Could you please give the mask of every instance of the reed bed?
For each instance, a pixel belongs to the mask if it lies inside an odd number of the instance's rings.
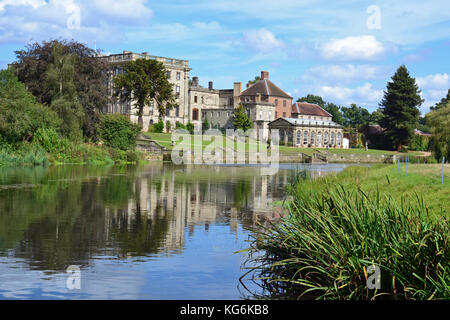
[[[437,219],[431,219],[426,206],[420,196],[403,197],[401,201],[396,201],[389,195],[383,194],[378,190],[367,192],[358,188],[350,189],[338,184],[332,184],[317,192],[311,189],[298,187],[303,177],[293,179],[293,184],[288,193],[294,198],[288,205],[289,215],[279,223],[262,226],[255,229],[250,242],[248,266],[249,271],[243,277],[250,275],[260,283],[270,297],[280,297],[301,299],[450,299],[450,272],[449,221],[444,217]],[[377,289],[368,289],[367,280],[371,275],[369,267],[373,265],[379,267],[381,287]]]

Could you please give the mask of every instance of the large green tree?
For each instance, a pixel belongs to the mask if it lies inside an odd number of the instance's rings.
[[[35,42],[28,45],[24,50],[20,50],[15,52],[17,60],[14,64],[14,70],[19,80],[24,83],[30,92],[37,98],[38,102],[45,104],[50,105],[55,98],[55,89],[43,85],[47,80],[49,65],[54,63],[53,50],[56,45],[61,45],[63,49],[63,55],[71,55],[76,57],[74,65],[74,78],[73,82],[78,100],[82,106],[84,111],[83,132],[86,137],[96,140],[97,136],[96,128],[100,120],[101,112],[108,102],[108,98],[107,87],[105,83],[105,72],[108,66],[106,61],[98,58],[98,52],[81,43],[75,41],[57,40],[49,40],[41,43]]]
[[[130,101],[134,101],[138,109],[136,113],[138,117],[138,123],[142,128],[143,124],[143,111],[144,107],[154,101],[156,102],[160,118],[163,118],[167,109],[172,109],[175,105],[175,99],[173,91],[173,85],[168,81],[167,72],[162,62],[151,59],[136,59],[138,60],[127,62],[123,67],[123,73],[118,75],[114,79],[114,86],[116,91],[115,95]]]
[[[253,125],[245,109],[241,103],[236,109],[234,113],[234,120],[233,122],[236,128],[241,129],[245,132],[250,129],[251,129]]]
[[[444,155],[449,163],[450,155],[450,102],[445,105],[439,108],[431,111],[426,115],[427,123],[431,128],[433,135],[433,144],[435,153],[437,158],[441,159]]]
[[[393,147],[400,151],[402,146],[409,143],[414,134],[414,130],[418,123],[420,112],[418,107],[424,102],[420,95],[420,91],[414,78],[410,76],[406,66],[401,65],[391,79],[393,80],[387,84],[387,89],[384,93],[384,97],[380,104],[383,117],[380,122],[381,126],[386,129],[385,133],[392,143]]]
[[[30,141],[39,128],[52,128],[57,129],[60,124],[60,120],[57,114],[48,108],[37,102],[35,97],[26,89],[23,83],[19,82],[17,78],[12,71],[2,70],[0,73],[0,139],[7,143],[15,143],[23,141]]]
[[[355,104],[351,104],[350,107],[343,107],[341,108],[344,120],[344,125],[352,127],[357,128],[370,122],[370,116],[371,116],[368,110],[362,107],[360,107]]]
[[[56,111],[62,120],[61,133],[72,140],[77,141],[81,140],[82,136],[82,128],[84,117],[83,106],[79,103],[75,83],[75,66],[77,57],[72,54],[64,54],[64,47],[58,43],[53,47],[52,56],[53,61],[48,66],[45,79],[45,86],[51,94],[52,100],[50,105],[52,109]]]

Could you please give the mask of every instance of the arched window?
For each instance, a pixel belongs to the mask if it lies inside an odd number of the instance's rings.
[[[335,134],[333,131],[331,134],[331,139],[330,143],[333,147],[335,144],[335,140],[334,142]]]
[[[317,145],[320,146],[322,145],[322,133],[320,132],[318,132],[317,137]]]
[[[199,110],[196,108],[194,108],[192,114],[192,120],[198,120],[198,116]]]
[[[337,139],[336,143],[338,147],[341,146],[341,133],[337,133]]]
[[[297,131],[297,135],[296,144],[299,145],[301,144],[301,131]]]
[[[328,139],[329,135],[328,137],[328,132],[325,132],[324,135],[324,144],[325,146],[328,145]]]
[[[304,142],[302,143],[307,144],[308,144],[308,131],[304,131]]]
[[[315,144],[315,132],[313,132],[315,131],[311,132],[311,143],[310,141],[311,145],[313,145]]]

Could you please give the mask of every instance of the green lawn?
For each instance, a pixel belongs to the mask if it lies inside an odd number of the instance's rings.
[[[406,154],[393,151],[380,150],[370,149],[366,151],[365,149],[340,149],[312,148],[305,148],[282,146],[282,144],[279,148],[281,154],[293,154],[304,153],[311,156],[317,150],[324,152],[334,153],[339,154],[374,154],[372,155],[380,154],[393,155],[395,154],[404,156]],[[170,133],[145,133],[146,136],[157,142],[168,150],[172,150],[171,140],[172,134]],[[408,155],[420,155],[422,152],[409,152]],[[202,141],[203,148],[211,142]],[[248,142],[246,145],[246,149],[248,149]]]
[[[443,216],[450,217],[450,164],[446,164],[444,168],[444,183],[441,182],[442,164],[408,164],[407,169],[407,174],[405,174],[405,167],[403,164],[397,172],[392,165],[376,165],[370,168],[356,167],[349,167],[342,172],[337,174],[331,174],[325,177],[311,180],[306,180],[301,182],[298,187],[308,190],[315,191],[326,191],[327,186],[339,184],[343,186],[347,189],[357,190],[359,188],[365,192],[369,193],[376,192],[377,188],[381,193],[393,196],[395,200],[400,202],[403,197],[411,201],[416,201],[417,196],[422,197],[426,206],[429,208],[430,216],[437,217]]]

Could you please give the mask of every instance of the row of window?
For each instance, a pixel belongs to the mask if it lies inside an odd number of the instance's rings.
[[[336,136],[336,141],[335,138],[335,133],[331,131],[330,137],[328,133],[329,132],[325,132],[323,136],[323,142],[322,139],[322,132],[319,131],[317,134],[313,131],[309,134],[309,132],[304,130],[303,135],[303,144],[309,144],[314,145],[312,144],[322,145],[322,143],[325,145],[335,145],[340,146],[341,144],[341,140],[342,136],[341,133],[337,133]],[[301,136],[302,132],[301,131],[297,131],[297,137],[296,141],[297,145],[301,144]]]
[[[181,80],[181,72],[176,72],[176,80]],[[167,77],[170,81],[171,77],[171,71],[167,71]]]

